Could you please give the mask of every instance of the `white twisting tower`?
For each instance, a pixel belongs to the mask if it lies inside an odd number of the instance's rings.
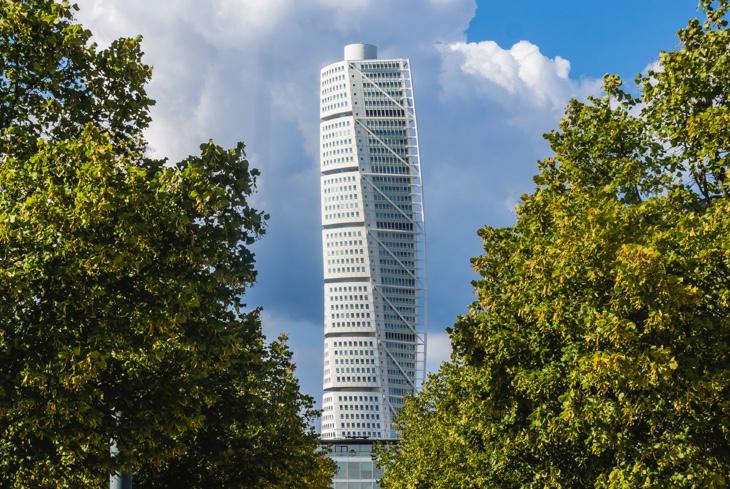
[[[427,307],[423,192],[414,94],[409,59],[377,59],[377,47],[366,44],[352,44],[345,47],[344,59],[321,69],[320,146],[322,229],[324,273],[324,358],[322,438],[332,440],[352,438],[393,439],[397,437],[392,425],[393,416],[403,404],[403,397],[420,389],[425,373]]]

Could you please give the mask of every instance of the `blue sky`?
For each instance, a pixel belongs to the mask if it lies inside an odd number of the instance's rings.
[[[610,2],[594,2],[582,0],[530,1],[521,2],[520,8],[515,8],[515,2],[493,1],[479,1],[475,17],[471,20],[467,35],[468,41],[494,40],[503,46],[509,46],[522,39],[526,39],[540,46],[542,52],[549,57],[559,55],[571,61],[572,70],[576,76],[600,77],[606,72],[619,74],[628,79],[633,79],[634,75],[645,67],[649,59],[656,58],[659,50],[671,50],[678,47],[677,29],[685,24],[688,18],[697,16],[697,2],[692,0],[617,0]]]
[[[482,252],[475,231],[482,226],[508,226],[514,221],[513,209],[521,194],[532,192],[536,161],[550,154],[540,135],[555,126],[568,99],[598,94],[602,74],[616,72],[630,80],[658,57],[658,51],[677,48],[676,30],[697,13],[694,0],[620,0],[597,2],[570,0],[509,2],[462,0],[165,0],[79,0],[81,17],[102,45],[117,37],[144,34],[145,60],[155,67],[149,92],[157,101],[148,135],[152,153],[177,160],[196,150],[199,143],[210,138],[225,146],[244,140],[252,164],[263,171],[255,204],[272,215],[267,234],[255,247],[260,278],[246,298],[251,306],[263,306],[265,332],[271,336],[285,331],[289,336],[303,389],[320,400],[322,371],[322,274],[319,211],[318,136],[318,77],[320,67],[342,58],[342,47],[352,41],[378,44],[381,57],[410,57],[413,65],[424,173],[429,257],[429,366],[433,370],[451,351],[444,331],[472,300],[470,257]]]

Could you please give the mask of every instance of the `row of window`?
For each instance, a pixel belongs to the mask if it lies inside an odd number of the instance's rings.
[[[347,175],[345,176],[330,177],[322,179],[323,192],[326,194],[336,192],[357,190],[357,186],[356,183],[358,180],[356,175]]]
[[[363,257],[354,257],[350,258],[338,258],[328,259],[327,264],[339,265],[344,264],[363,263],[365,262]]]
[[[376,183],[395,183],[405,185],[410,185],[412,180],[410,176],[374,176],[373,179]],[[403,188],[404,190],[408,190],[408,187],[392,187],[395,188]]]
[[[377,231],[377,236],[381,242],[383,242],[388,248],[392,250],[397,248],[410,249],[412,250],[415,249],[415,245],[412,235],[393,235],[385,231]],[[398,238],[404,238],[402,239],[396,239]]]
[[[380,184],[376,187],[384,193],[387,194],[389,199],[393,200],[392,194],[401,193],[405,193],[410,195],[410,187],[406,186],[386,185],[382,185]],[[382,182],[387,178],[392,178],[390,177],[383,177],[379,176],[374,178],[378,183]],[[392,177],[395,179],[396,177]]]
[[[398,278],[386,277],[382,277],[382,284],[387,285],[407,287],[415,287],[415,281],[412,279]]]
[[[390,339],[399,341],[414,342],[416,341],[416,337],[414,334],[385,332],[386,339]]]
[[[363,266],[348,266],[346,267],[333,267],[327,269],[327,274],[341,274],[360,273],[364,273],[368,270]]]
[[[361,286],[330,286],[329,288],[330,292],[334,293],[349,292],[365,292],[369,290],[369,288],[365,286]]]
[[[401,364],[401,367],[411,366],[413,369],[412,364],[404,363],[400,362],[401,359],[405,361],[411,361],[415,360],[415,345],[408,345],[396,343],[387,343],[390,354],[395,358],[398,359]]]
[[[408,220],[408,218],[399,212],[386,212],[379,210],[376,213],[377,219],[383,219],[388,220],[399,221]],[[391,209],[393,207],[386,207],[387,209]]]
[[[335,365],[357,365],[374,364],[374,358],[335,358]],[[356,372],[360,372],[359,370]]]
[[[341,428],[365,428],[380,429],[380,423],[360,422],[341,422]]]
[[[377,489],[378,487],[375,482],[342,482],[334,481],[334,489]],[[367,431],[343,431],[341,436],[350,437],[348,436],[366,437],[371,438],[380,436],[379,432]],[[332,439],[340,437],[335,432],[329,433],[325,433],[323,432],[321,436],[326,439]],[[369,479],[374,476],[369,475],[366,477],[357,477],[360,478]],[[334,424],[329,428],[334,430]],[[366,474],[370,474],[370,472],[366,472]],[[380,476],[377,477],[379,480]],[[352,464],[353,462],[348,463]]]
[[[368,347],[366,346],[373,347],[373,340],[341,340],[339,341],[334,341],[334,346],[337,347]]]
[[[348,119],[338,119],[338,120],[327,122],[322,125],[321,124],[322,138],[326,140],[330,139],[336,136],[340,136],[350,134],[349,129],[348,131],[342,130],[345,128],[349,128],[351,125],[351,121]]]
[[[337,146],[348,145],[352,144],[352,138],[346,138],[340,137],[340,138],[322,142],[322,149],[337,147]]]
[[[384,323],[384,327],[392,331],[402,330],[403,331],[412,331],[411,327],[402,323],[402,320],[399,318],[395,318],[390,315],[387,319],[394,321],[401,321],[397,323]],[[412,324],[414,324],[416,319],[414,316],[405,318]]]
[[[401,260],[397,261],[392,259],[381,258],[379,261],[381,266],[404,266],[410,270],[413,270],[415,266],[413,261],[407,260]]]
[[[380,166],[373,166],[373,171],[377,173],[389,173],[409,175],[410,173],[411,164],[408,156],[401,158],[397,157],[391,153],[391,154],[377,156],[372,154],[370,157],[370,162],[376,164],[389,164],[401,168],[405,171],[398,172],[382,171],[379,170]]]
[[[344,72],[345,67],[344,64],[338,64],[322,72],[321,74],[323,77],[331,74]]]
[[[411,297],[402,297],[397,296],[393,297],[389,297],[389,302],[408,304],[415,305],[415,299]]]
[[[389,394],[393,396],[405,396],[413,393],[413,389],[405,389],[394,387],[389,387]]]
[[[341,84],[331,85],[326,87],[321,90],[321,96],[337,91],[341,91],[345,90],[346,86],[346,84],[342,83]],[[324,87],[324,82],[323,85]]]
[[[405,118],[406,115],[404,110],[400,109],[366,109],[365,113],[367,117],[386,117],[401,118]]]
[[[341,231],[329,232],[325,233],[325,239],[337,238],[341,238],[358,237],[362,236],[362,231],[359,230],[355,231]],[[350,243],[350,246],[354,241],[345,241],[341,243]],[[340,246],[345,246],[348,244],[344,244]],[[359,242],[362,243],[362,241]]]
[[[334,204],[329,204],[325,205],[324,210],[346,209],[357,208],[358,196],[357,194],[339,194],[341,195],[325,196],[323,199],[324,202],[332,202],[353,201],[355,202],[346,202]]]
[[[382,221],[378,221],[376,224],[379,229],[398,230],[413,231],[413,223],[394,222]]]
[[[333,101],[337,99],[345,99],[348,93],[340,91],[335,92],[330,95],[321,98],[321,104],[325,104],[329,102]],[[344,87],[344,85],[341,86]]]
[[[362,218],[361,213],[358,209],[357,211],[347,211],[331,212],[324,214],[323,218],[326,220],[347,219],[345,220],[360,221]]]
[[[373,83],[367,80],[363,82],[363,88],[366,89],[371,89],[371,88],[375,89],[379,88],[383,89],[392,88],[402,88],[404,84],[400,80],[398,81],[387,79],[383,80],[379,80],[377,83]]]
[[[383,146],[375,147],[377,146],[371,146],[369,152],[370,157],[371,155],[371,161],[373,156],[382,155],[391,155],[394,159],[399,161],[396,155],[403,157],[407,156],[407,152],[406,148],[402,147],[389,147],[387,148]]]
[[[355,319],[359,318],[368,319],[370,318],[370,313],[364,313],[357,312],[353,313],[334,313],[330,314],[331,319]]]
[[[331,321],[330,326],[335,328],[368,327],[368,328],[372,327],[372,323],[369,321],[337,321],[332,323]]]
[[[344,304],[337,304],[335,303],[330,305],[330,309],[333,310],[358,309],[369,309],[369,303],[355,303],[349,302]]]
[[[380,61],[375,62],[371,61],[367,61],[365,62],[361,62],[359,66],[361,71],[366,72],[380,70],[385,70],[400,69],[400,61],[386,61],[388,62]]]
[[[384,313],[383,319],[387,321],[396,321],[400,323],[405,319],[409,324],[413,324],[415,321],[415,308],[402,306],[399,306],[398,314],[396,315]],[[393,329],[402,329],[401,324],[398,324],[398,327]],[[385,307],[390,308],[390,306],[386,303]],[[406,328],[409,330],[411,328]]]
[[[376,369],[368,367],[336,367],[336,373],[346,373],[369,374],[374,374]]]
[[[401,108],[405,103],[405,101],[393,100],[384,96],[380,98],[365,98],[365,107],[368,108],[376,107],[377,108],[385,108],[390,109]]]
[[[321,111],[322,113],[331,111],[336,109],[348,107],[349,103],[346,99],[346,101],[337,102],[326,105],[321,106]]]
[[[367,127],[372,131],[375,132],[382,129],[386,129],[391,130],[396,129],[405,130],[409,127],[405,123],[405,121],[399,120],[385,119],[380,120],[369,120],[365,122]],[[397,134],[401,131],[393,131],[394,134]]]
[[[377,211],[391,209],[395,206],[390,202],[385,201],[384,203],[375,203],[374,206],[376,210],[376,214],[378,218],[382,218],[386,217],[381,213]],[[408,215],[412,219],[414,218],[413,213],[413,206],[409,204],[404,204],[400,203],[396,204],[398,209],[399,209]],[[402,216],[404,214],[398,213],[398,216]],[[390,200],[395,200],[394,198]]]
[[[341,419],[372,420],[379,420],[380,418],[378,413],[371,414],[369,413],[341,413]]]
[[[339,240],[337,241],[327,241],[327,247],[344,247],[363,246],[363,240]],[[326,234],[326,239],[330,239],[330,234]]]
[[[342,148],[336,148],[322,152],[322,158],[329,158],[335,156],[346,155],[350,155],[354,152],[351,147],[346,147]]]
[[[337,376],[335,380],[339,383],[377,383],[376,377],[370,376]]]
[[[355,159],[354,156],[339,156],[337,157],[330,158],[326,160],[322,160],[322,165],[325,166],[339,165],[342,164],[354,163]]]
[[[331,301],[335,302],[340,301],[365,301],[369,300],[369,296],[366,294],[364,295],[356,295],[334,296],[334,295],[329,297]],[[335,291],[330,288],[330,292],[332,293]]]
[[[368,402],[368,397],[370,397],[369,404],[339,404],[337,408],[341,411],[356,411],[360,412],[373,411],[379,411],[379,405],[375,402],[377,402],[377,398],[370,396],[365,396],[366,402]]]
[[[403,90],[384,89],[382,90],[372,91],[364,90],[363,95],[367,98],[373,98],[386,97],[386,95],[396,99],[400,99],[403,95]]]
[[[397,72],[393,72],[383,71],[385,72],[373,71],[367,70],[368,71],[367,76],[369,78],[399,78],[401,73]]]

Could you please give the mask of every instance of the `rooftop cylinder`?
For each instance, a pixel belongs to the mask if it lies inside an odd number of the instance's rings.
[[[349,44],[344,47],[344,60],[350,61],[351,60],[362,60],[377,59],[377,47],[370,44],[357,43],[355,44]]]

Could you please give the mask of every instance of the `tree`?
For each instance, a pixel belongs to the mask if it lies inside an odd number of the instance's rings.
[[[728,1],[702,1],[706,21],[691,20],[679,33],[682,49],[660,53],[659,66],[638,78],[640,98],[623,91],[618,76],[604,77],[605,96],[569,104],[559,129],[546,135],[555,155],[540,162],[534,193],[523,196],[513,227],[480,229],[485,253],[471,261],[481,278],[474,282],[476,299],[450,330],[453,358],[428,380],[422,393],[409,400],[396,418],[403,437],[399,448],[380,452],[386,471],[382,483],[385,488],[638,487],[726,487],[730,482],[730,115],[730,35],[727,26]]]
[[[152,102],[144,90],[152,70],[141,62],[140,38],[116,40],[104,50],[91,43],[91,33],[73,20],[74,5],[46,0],[9,0],[0,2],[0,318],[0,486],[11,488],[100,487],[107,483],[109,474],[123,467],[151,487],[170,469],[179,470],[193,478],[184,487],[247,487],[235,477],[243,466],[260,487],[324,487],[333,467],[316,453],[317,439],[308,421],[315,415],[312,398],[300,394],[289,352],[282,340],[266,344],[257,310],[247,312],[241,298],[255,279],[254,256],[248,247],[264,233],[266,215],[248,205],[259,171],[250,168],[242,143],[229,150],[210,142],[201,145],[201,153],[173,165],[147,156],[144,135]],[[121,450],[118,456],[109,456],[112,438]],[[306,468],[312,480],[299,473]]]
[[[267,349],[259,339],[255,349],[248,345],[239,352],[230,368],[216,372],[219,377],[213,382],[217,389],[217,400],[205,412],[206,419],[212,420],[203,429],[191,434],[185,441],[188,451],[181,457],[140,475],[135,482],[139,487],[164,489],[173,487],[218,488],[329,488],[335,466],[323,453],[313,457],[317,442],[308,421],[318,414],[313,409],[313,400],[300,394],[291,363],[291,353],[281,338]],[[257,372],[242,383],[240,372]],[[304,418],[298,411],[305,409]]]

